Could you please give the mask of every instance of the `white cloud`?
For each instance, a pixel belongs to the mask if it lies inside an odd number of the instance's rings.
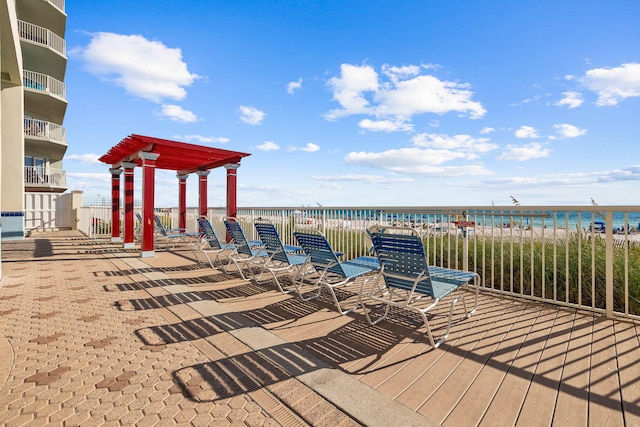
[[[401,121],[381,120],[374,121],[369,119],[362,119],[358,125],[362,128],[371,131],[381,131],[385,132],[404,131],[408,132],[413,131],[414,126],[411,124],[405,123]]]
[[[265,141],[265,142],[261,144],[256,146],[256,149],[263,151],[271,151],[278,150],[281,148],[277,144],[271,141]]]
[[[334,77],[329,80],[329,85],[333,94],[333,99],[337,101],[344,109],[333,110],[327,114],[327,118],[331,120],[353,114],[370,114],[369,102],[364,96],[364,92],[375,92],[378,88],[378,76],[372,66],[356,66],[349,64],[341,64],[341,77]]]
[[[356,164],[408,174],[420,174],[450,176],[481,175],[490,173],[483,165],[470,165],[442,166],[443,163],[454,160],[467,158],[469,154],[448,150],[423,149],[415,147],[389,150],[382,152],[351,152],[344,158],[347,163]]]
[[[397,82],[392,88],[379,91],[376,95],[377,104],[376,113],[380,115],[390,115],[402,118],[425,113],[444,114],[450,112],[468,113],[471,119],[481,118],[487,112],[480,103],[471,100],[473,93],[468,89],[469,85],[454,82],[442,81],[433,76],[427,75],[421,75],[412,79]]]
[[[578,79],[584,86],[598,95],[597,106],[613,106],[628,97],[635,97],[640,96],[640,63],[630,63],[612,68],[597,68],[588,71]]]
[[[163,104],[160,111],[157,115],[161,116],[166,117],[173,121],[185,123],[189,123],[196,122],[198,119],[196,115],[190,111],[182,109],[182,107],[175,105],[167,104]]]
[[[415,146],[437,149],[454,150],[459,151],[475,158],[474,153],[483,153],[497,149],[498,145],[491,143],[489,138],[475,138],[469,135],[454,135],[421,133],[414,136],[411,140]]]
[[[71,154],[65,155],[64,160],[74,160],[78,161],[82,163],[91,164],[103,164],[98,160],[101,155],[93,153],[87,153],[83,154]]]
[[[539,136],[538,131],[534,128],[530,126],[520,126],[522,127],[515,132],[515,136],[518,138],[539,138]]]
[[[613,182],[640,181],[640,164],[622,169],[617,169],[610,171],[602,171],[582,173],[559,174],[528,177],[510,177],[485,180],[477,184],[483,188],[492,188],[503,189],[507,187],[519,186],[531,188],[552,187],[557,190],[560,187],[586,187],[593,188],[593,186],[600,184]]]
[[[495,129],[491,127],[485,127],[481,129],[480,134],[488,134],[496,131],[495,130]]]
[[[189,72],[186,64],[182,59],[182,54],[180,48],[169,48],[159,41],[149,40],[140,35],[125,35],[106,32],[92,33],[91,40],[87,46],[78,50],[85,64],[87,71],[117,86],[123,87],[129,94],[155,102],[160,102],[165,99],[183,100],[186,95],[185,87],[190,86],[198,76]]]
[[[266,115],[264,112],[253,107],[245,106],[239,106],[240,114],[241,114],[240,119],[244,122],[253,125],[257,125],[261,124],[264,119]]]
[[[347,175],[327,176],[313,176],[310,178],[318,181],[341,182],[349,181],[356,182],[363,182],[375,184],[397,184],[413,182],[414,178],[400,178],[396,177],[392,178],[376,175],[352,174],[345,174]]]
[[[521,162],[537,158],[549,157],[551,150],[542,147],[542,145],[538,143],[531,143],[520,146],[510,145],[506,146],[507,150],[496,159],[501,160],[512,160]]]
[[[587,129],[581,129],[573,125],[567,124],[557,124],[553,126],[562,137],[567,138],[573,138],[587,134]]]
[[[563,92],[563,98],[555,103],[554,105],[558,106],[562,106],[566,105],[570,109],[578,107],[582,105],[584,101],[581,93],[573,91],[569,91],[567,92]]]
[[[302,78],[299,78],[298,81],[288,83],[287,88],[287,93],[292,95],[294,94],[296,90],[300,89],[302,86]]]
[[[482,117],[486,112],[481,103],[472,100],[473,93],[469,89],[468,84],[440,80],[434,76],[419,74],[430,67],[406,66],[396,68],[385,64],[382,68],[382,75],[386,80],[381,81],[381,77],[372,66],[366,65],[359,66],[350,64],[341,64],[341,76],[331,78],[328,83],[334,99],[339,103],[341,108],[331,110],[325,116],[329,121],[352,115],[367,115],[374,116],[376,121],[369,122],[372,124],[382,120],[387,120],[391,123],[402,123],[410,120],[414,115],[427,113],[444,114],[450,112],[465,114],[474,119]],[[372,129],[379,130],[373,125]]]
[[[391,66],[385,63],[382,67],[383,74],[387,76],[394,83],[400,80],[419,75],[420,71],[420,67],[415,65],[403,66],[401,67]]]
[[[175,139],[189,142],[194,141],[201,143],[216,143],[223,144],[228,143],[230,139],[225,137],[211,137],[199,135],[174,135]]]
[[[320,150],[320,148],[317,144],[311,143],[307,143],[305,147],[301,148],[300,147],[300,151],[311,152],[315,152]]]
[[[286,149],[289,151],[298,151],[311,152],[315,152],[320,150],[320,148],[317,144],[311,143],[307,143],[306,145],[302,147],[290,146]]]

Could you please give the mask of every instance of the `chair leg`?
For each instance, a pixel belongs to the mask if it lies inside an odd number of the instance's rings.
[[[434,338],[432,333],[431,328],[426,315],[426,311],[416,309],[421,315],[424,325],[426,328],[427,335],[430,343],[433,348],[437,348],[445,341],[448,336],[448,329],[446,334],[436,343],[434,342]]]
[[[324,284],[330,293],[339,313],[342,315],[345,315],[350,313],[354,311],[358,308],[359,304],[360,303],[356,302],[356,305],[350,309],[346,310],[343,310],[338,299],[336,294],[333,288],[338,286],[333,286],[328,284]]]
[[[386,319],[390,310],[390,304],[385,304],[385,311],[383,315],[378,318],[379,319],[373,320],[372,318],[369,314],[372,310],[367,311],[366,305],[363,300],[362,304],[363,311],[365,315],[365,317],[370,326],[374,326]]]
[[[478,298],[479,292],[479,281],[480,277],[477,273],[474,278],[474,285],[475,289],[474,304],[473,308],[471,311],[467,312],[467,318],[471,317],[471,315],[473,315],[477,309]]]

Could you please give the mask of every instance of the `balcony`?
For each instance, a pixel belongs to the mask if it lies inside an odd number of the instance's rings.
[[[63,0],[44,0],[44,1],[58,9],[60,12],[64,13],[65,9],[65,1]]]
[[[30,192],[63,192],[66,188],[66,171],[59,169],[35,166],[24,166],[24,175],[25,191]]]
[[[66,59],[66,44],[65,40],[46,28],[42,27],[20,20],[18,20],[18,29],[21,40],[27,41],[52,50],[62,56]]]
[[[25,110],[37,115],[50,118],[52,122],[62,123],[65,115],[67,105],[66,92],[66,87],[64,83],[48,75],[24,69],[23,74],[23,83],[25,91]]]
[[[62,126],[54,123],[27,117],[24,118],[24,132],[26,138],[35,139],[42,139],[53,143],[66,144],[66,129]]]
[[[64,79],[67,61],[66,52],[66,43],[64,39],[48,29],[22,20],[18,20],[18,30],[22,45],[23,59],[24,67],[30,69],[45,73],[59,79]]]
[[[29,117],[25,117],[24,122],[25,148],[27,153],[32,152],[40,153],[48,158],[57,159],[62,159],[67,148],[66,137],[66,129],[60,125],[46,121],[36,119]]]

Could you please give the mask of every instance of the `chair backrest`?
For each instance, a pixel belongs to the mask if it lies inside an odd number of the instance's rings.
[[[242,229],[239,223],[236,218],[232,217],[224,217],[224,223],[226,228],[233,241],[237,247],[236,249],[238,253],[253,256],[253,253]]]
[[[416,232],[407,234],[406,230],[398,230],[392,227],[382,230],[375,230],[370,234],[374,247],[382,268],[382,274],[387,286],[416,292],[430,296],[434,295],[433,288],[422,241]]]
[[[223,249],[213,227],[207,217],[199,217],[197,220],[201,231],[204,233],[204,238],[208,243],[211,249]]]
[[[289,259],[286,252],[277,230],[273,223],[268,220],[260,218],[254,221],[254,225],[261,241],[263,242],[265,249],[271,258],[271,259],[286,263],[289,263]]]
[[[154,215],[154,220],[157,228],[164,237],[168,236],[168,233],[166,229],[159,216],[155,214]]]
[[[321,232],[313,230],[296,230],[293,234],[298,242],[308,257],[313,266],[319,271],[326,271],[343,277],[347,277],[336,254],[325,237]]]

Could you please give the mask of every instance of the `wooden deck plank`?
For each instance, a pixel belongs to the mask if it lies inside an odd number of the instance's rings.
[[[421,374],[429,370],[434,363],[441,358],[446,356],[448,352],[447,348],[456,348],[463,336],[474,334],[474,326],[489,314],[493,316],[497,312],[506,309],[504,303],[492,297],[491,300],[484,300],[482,305],[483,310],[476,312],[471,318],[453,325],[450,337],[440,349],[434,350],[429,347],[421,354],[402,366],[398,371],[379,384],[376,388],[383,393],[396,398],[416,381],[418,380]],[[366,376],[360,379],[365,380]]]
[[[622,416],[622,406],[617,362],[613,334],[613,321],[605,319],[597,319],[594,324],[593,339],[591,350],[589,401],[589,425],[624,425],[624,420]]]
[[[525,365],[523,369],[530,369],[534,374],[516,422],[516,426],[551,425],[552,421],[565,358],[571,332],[576,315],[575,311],[559,311],[553,325],[549,331],[547,339],[538,362],[533,360],[529,366]]]
[[[431,346],[425,334],[421,319],[416,315],[400,309],[390,312],[390,318],[371,328],[383,335],[391,334],[399,338],[395,346],[382,353],[372,355],[368,357],[356,360],[343,368],[374,388],[402,367],[411,358],[431,349]],[[441,317],[448,314],[447,307],[440,308],[434,315]],[[456,319],[464,317],[462,311],[453,314]],[[414,321],[413,325],[405,319],[401,319],[403,314]],[[365,320],[364,315],[361,320]]]
[[[539,315],[527,336],[520,351],[513,361],[503,381],[478,425],[495,427],[502,426],[513,426],[519,414],[536,368],[546,344],[547,338],[557,317],[557,310],[542,306]]]
[[[617,352],[619,377],[621,382],[620,389],[625,422],[627,426],[640,426],[640,362],[640,341],[637,323],[616,321],[614,322],[615,340],[615,347]]]
[[[542,308],[541,304],[529,304],[525,309],[515,325],[509,331],[488,360],[466,392],[443,422],[444,426],[475,425],[479,423],[501,385],[513,362],[517,357],[523,345],[529,338],[529,333],[541,314]]]
[[[447,417],[476,380],[479,374],[503,341],[508,337],[510,332],[526,312],[527,304],[516,303],[512,305],[498,320],[487,334],[474,346],[472,350],[444,381],[417,411],[435,421],[442,424]]]
[[[589,370],[589,365],[593,333],[593,318],[589,316],[577,316],[571,335],[563,370],[555,411],[552,423],[556,425],[572,425],[583,426],[588,424]]]
[[[422,406],[432,395],[450,376],[456,369],[472,352],[485,336],[495,336],[495,326],[500,325],[511,317],[512,301],[508,301],[508,303],[498,308],[495,312],[487,313],[476,321],[471,329],[455,343],[455,347],[450,343],[445,342],[438,351],[447,350],[447,354],[440,358],[423,373],[416,372],[417,380],[395,399],[416,411],[423,406],[423,413],[429,412],[429,405]],[[428,417],[438,422],[438,418],[432,418],[429,413]]]
[[[636,324],[629,322],[593,320],[593,315],[545,305],[535,322],[526,309],[514,318],[515,307],[534,303],[484,293],[480,295],[478,312],[470,318],[456,322],[456,317],[461,317],[461,305],[457,306],[450,336],[441,348],[434,350],[428,347],[423,328],[417,328],[405,319],[398,322],[382,322],[377,330],[366,324],[360,310],[347,316],[340,316],[326,298],[306,303],[299,300],[296,295],[283,295],[269,284],[258,285],[208,269],[188,268],[188,250],[183,253],[160,252],[156,263],[175,283],[191,286],[194,292],[208,292],[227,307],[350,374],[379,391],[416,410],[431,409],[430,405],[437,406],[436,410],[423,412],[447,425],[561,425],[640,425],[640,340]],[[431,323],[436,336],[444,326],[444,316],[437,315]],[[446,311],[446,303],[436,309],[438,315]],[[139,277],[138,273],[132,270],[127,279]],[[146,283],[147,279],[141,275],[139,280]]]

